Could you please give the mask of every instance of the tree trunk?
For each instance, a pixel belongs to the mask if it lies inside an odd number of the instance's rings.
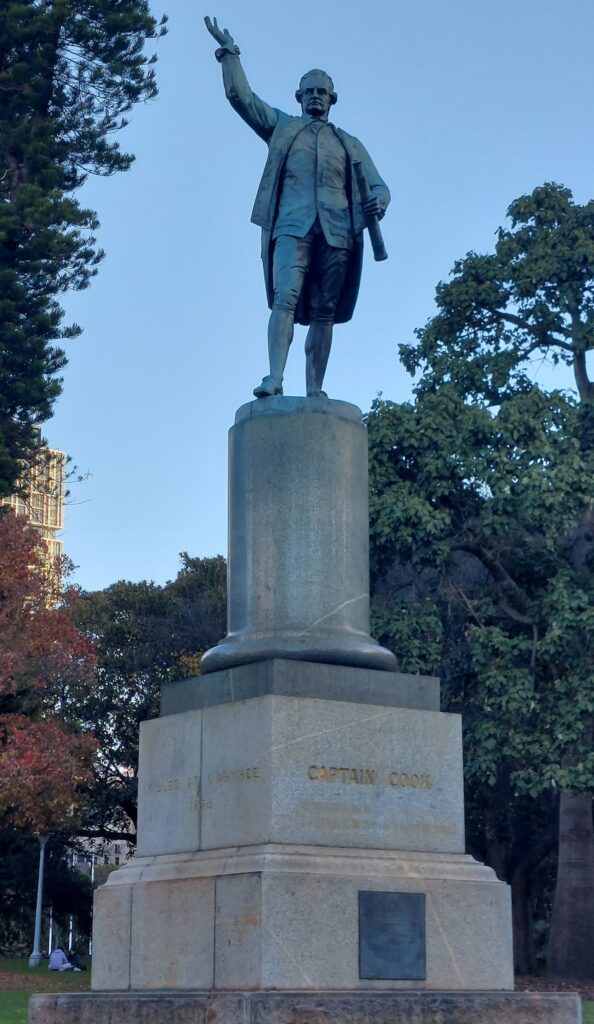
[[[549,975],[572,979],[594,980],[594,834],[592,814],[592,797],[569,793],[562,793],[560,798],[559,819],[559,847],[557,880],[550,931],[547,966]]]
[[[514,971],[519,974],[533,974],[535,969],[535,954],[532,915],[532,907],[530,878],[531,872],[530,866],[521,867],[514,873],[511,884],[512,892],[512,913],[514,957]]]

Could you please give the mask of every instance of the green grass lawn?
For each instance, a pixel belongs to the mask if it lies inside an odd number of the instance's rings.
[[[27,1010],[30,995],[35,992],[84,991],[90,987],[90,971],[82,972],[48,972],[47,962],[36,968],[30,968],[26,957],[18,959],[0,958],[0,1024],[27,1024]]]
[[[27,1010],[30,992],[0,992],[0,1024],[27,1024]]]
[[[0,957],[0,973],[32,973],[35,971],[41,970],[42,968],[33,969],[29,967],[28,958],[24,957],[20,958],[14,958]],[[47,964],[45,964],[45,969],[47,973]]]
[[[76,991],[87,990],[90,986],[90,963],[87,957],[82,958],[88,969],[83,972],[49,972],[46,960],[37,968],[29,968],[28,957],[18,958],[8,958],[0,957],[0,993],[8,991],[19,991],[23,989],[30,991],[50,992],[57,991]],[[19,983],[21,976],[23,984]]]
[[[585,1001],[582,1003],[583,1013],[583,1024],[594,1024],[594,1002],[590,1001]],[[1,1020],[0,1024],[2,1024]]]

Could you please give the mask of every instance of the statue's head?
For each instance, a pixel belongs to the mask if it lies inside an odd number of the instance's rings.
[[[327,73],[319,69],[314,69],[309,71],[301,78],[298,89],[295,94],[297,102],[301,104],[302,112],[311,116],[321,118],[327,117],[330,106],[337,102],[337,95],[334,89],[333,81]]]

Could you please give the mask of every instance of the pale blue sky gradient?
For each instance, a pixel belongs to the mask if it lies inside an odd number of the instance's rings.
[[[226,436],[235,414],[266,370],[266,304],[261,270],[259,229],[250,224],[251,209],[267,149],[227,105],[203,14],[215,15],[234,34],[253,90],[274,105],[297,114],[294,92],[303,71],[320,66],[332,74],[339,97],[332,119],[365,143],[394,197],[382,226],[390,259],[377,265],[367,247],[361,294],[353,322],[337,328],[326,383],[330,397],[354,402],[366,411],[379,391],[394,401],[410,397],[410,380],[398,363],[397,346],[432,314],[435,285],[468,250],[488,251],[511,200],[548,180],[569,186],[579,203],[594,196],[594,6],[591,0],[376,0],[304,0],[294,4],[229,0],[208,11],[190,0],[154,0],[154,14],[169,13],[169,35],[158,43],[160,97],[135,111],[121,143],[138,158],[130,173],[88,183],[80,198],[100,214],[99,242],[108,253],[89,291],[66,297],[67,314],[85,329],[81,339],[69,344],[64,392],[44,432],[50,444],[67,451],[89,480],[73,487],[63,539],[82,586],[93,590],[120,579],[164,581],[176,575],[180,550],[203,556],[226,552]],[[305,328],[298,328],[290,356],[284,393],[303,394]]]

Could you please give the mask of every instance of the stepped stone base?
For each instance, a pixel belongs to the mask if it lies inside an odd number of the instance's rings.
[[[426,992],[409,992],[308,993],[238,992],[223,994],[209,992],[179,993],[164,992],[142,993],[75,993],[31,996],[28,1024],[330,1024],[475,1024],[581,1024],[581,1002],[576,994],[558,993]]]
[[[492,870],[461,854],[435,854],[267,845],[258,847],[155,857],[135,857],[95,893],[93,987],[95,991],[203,990],[377,991],[414,989],[513,990],[510,904],[507,886],[497,880]],[[388,908],[392,894],[412,894],[426,921],[426,942],[403,920],[394,933],[388,919],[368,928],[360,915],[361,894],[377,893]],[[372,942],[380,939],[371,974],[360,967],[360,933]],[[411,957],[417,973],[398,970]]]

